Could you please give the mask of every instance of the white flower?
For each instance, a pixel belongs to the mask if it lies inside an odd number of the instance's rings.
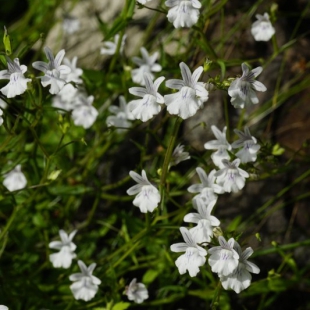
[[[103,55],[113,55],[117,52],[116,51],[120,37],[119,33],[114,36],[114,42],[109,41],[103,42],[104,47],[101,48],[100,53]],[[127,35],[123,35],[119,51],[120,54],[122,54],[124,49],[125,41],[127,37]]]
[[[188,229],[184,227],[181,227],[180,230],[181,233],[185,242],[181,243],[172,244],[170,248],[171,252],[186,252],[178,258],[175,263],[178,268],[180,275],[185,274],[187,270],[190,276],[192,277],[196,276],[199,271],[199,267],[204,265],[206,261],[205,255],[207,255],[207,251],[201,247],[197,245]]]
[[[139,66],[139,68],[131,70],[131,74],[132,78],[133,82],[134,82],[143,86],[145,85],[144,75],[144,71],[150,74],[152,78],[153,81],[154,77],[155,76],[151,73],[153,72],[160,72],[162,69],[161,65],[155,63],[158,57],[158,52],[156,52],[151,56],[150,57],[147,51],[144,47],[141,47],[140,50],[142,57],[142,58],[137,57],[133,57],[132,60],[135,64]]]
[[[20,95],[24,93],[27,89],[27,83],[32,81],[31,80],[31,79],[26,78],[25,79],[24,74],[27,70],[27,66],[23,65],[20,65],[18,57],[14,59],[14,63],[10,58],[6,57],[7,60],[8,70],[1,70],[0,73],[0,79],[8,79],[10,80],[8,84],[4,87],[2,88],[1,89],[2,94],[6,96],[8,98],[12,98],[18,95]]]
[[[7,107],[7,103],[3,100],[0,98],[0,108],[2,109],[6,109]]]
[[[167,17],[169,21],[169,22],[174,23],[173,24],[175,28],[186,27],[190,27],[197,23],[199,16],[199,10],[201,7],[201,3],[197,0],[168,0],[164,3],[167,7],[171,7],[168,12]]]
[[[68,235],[64,230],[59,230],[59,234],[61,239],[61,241],[53,241],[49,243],[49,248],[54,249],[61,250],[57,253],[50,254],[49,258],[55,269],[56,268],[61,268],[61,267],[66,269],[70,267],[72,262],[72,259],[76,257],[76,255],[74,252],[76,248],[76,246],[72,241],[77,231],[78,230],[75,230]]]
[[[17,165],[14,169],[9,172],[10,173],[5,174],[3,184],[9,191],[13,191],[18,190],[25,188],[27,184],[27,180],[25,176],[21,170],[21,165]]]
[[[143,169],[141,176],[137,173],[131,170],[129,173],[132,179],[138,183],[132,187],[127,190],[127,195],[134,195],[139,194],[135,198],[133,202],[134,205],[140,208],[140,211],[143,213],[152,212],[157,207],[161,197],[157,188],[150,183],[147,178],[146,174]]]
[[[220,221],[215,217],[211,215],[212,210],[216,202],[216,200],[211,201],[207,206],[204,203],[200,198],[196,200],[198,211],[198,213],[190,213],[186,215],[183,220],[186,222],[193,223],[197,224],[197,226],[190,229],[191,234],[193,238],[196,243],[210,242],[213,235],[213,227],[216,227],[220,225]]]
[[[57,94],[62,89],[66,82],[63,77],[69,74],[71,70],[67,65],[61,65],[65,53],[64,49],[58,52],[55,59],[52,52],[48,47],[44,47],[45,54],[49,62],[47,63],[41,61],[37,61],[32,64],[33,67],[38,70],[43,72],[45,75],[40,77],[42,86],[45,87],[51,85],[49,92],[52,94]]]
[[[3,117],[2,119],[3,112],[1,108],[0,111],[0,127],[3,123]]]
[[[153,83],[152,79],[152,75],[145,72],[144,77],[146,88],[138,87],[133,87],[129,88],[129,92],[134,95],[143,98],[129,102],[128,107],[129,111],[131,112],[135,119],[139,119],[143,122],[147,121],[160,112],[161,108],[160,104],[164,104],[164,99],[162,95],[159,94],[157,90],[162,82],[165,78],[161,77],[157,78]]]
[[[72,281],[76,281],[70,287],[75,299],[77,300],[82,299],[80,300],[88,301],[92,299],[94,297],[98,290],[98,285],[102,284],[101,283],[101,280],[94,276],[92,274],[97,264],[93,263],[88,267],[81,261],[79,259],[78,264],[80,268],[81,272],[82,273],[77,273],[70,275],[69,279]]]
[[[230,159],[230,155],[228,154],[227,150],[231,150],[231,146],[228,142],[226,138],[226,133],[227,127],[225,126],[222,133],[216,126],[212,125],[211,129],[213,133],[216,138],[216,140],[212,140],[204,144],[204,148],[210,150],[217,150],[216,152],[212,153],[211,157],[215,165],[221,168],[223,167],[223,165],[222,160],[225,159],[229,160]]]
[[[75,106],[75,103],[79,101],[77,100],[78,96],[78,89],[73,86],[72,84],[68,83],[63,87],[57,95],[52,98],[52,105],[53,107],[68,111],[73,110]]]
[[[236,78],[231,84],[228,90],[228,94],[232,97],[231,100],[232,105],[236,108],[244,108],[245,105],[253,104],[257,104],[259,101],[256,94],[254,90],[264,92],[268,89],[260,82],[254,79],[263,71],[262,67],[258,67],[249,71],[248,66],[244,63],[242,63],[242,69],[243,73],[241,78]]]
[[[257,153],[260,148],[260,144],[257,144],[257,139],[251,135],[250,131],[249,131],[248,127],[244,127],[244,133],[241,131],[236,129],[234,130],[237,135],[238,135],[240,139],[232,143],[232,148],[238,148],[242,147],[242,149],[237,152],[236,155],[241,161],[241,163],[254,162],[256,161],[257,157]]]
[[[127,294],[128,299],[135,302],[140,304],[141,303],[149,297],[148,292],[148,291],[143,283],[137,283],[135,278],[130,282],[129,286],[126,286],[125,291],[126,296]]]
[[[63,62],[66,66],[70,68],[71,71],[67,74],[63,74],[61,77],[67,82],[73,82],[77,84],[79,84],[83,83],[83,80],[79,77],[83,74],[83,70],[79,68],[76,67],[77,63],[78,57],[74,56],[71,62],[68,58],[64,58]]]
[[[192,116],[196,113],[199,108],[203,107],[203,103],[208,100],[208,92],[204,86],[205,84],[197,81],[203,71],[203,67],[201,66],[196,69],[192,74],[190,70],[184,62],[180,62],[180,67],[183,80],[176,79],[166,80],[166,86],[173,89],[177,89],[180,90],[176,93],[164,96],[164,100],[168,110],[170,114],[177,115],[184,119],[186,119]]]
[[[189,153],[188,152],[184,152],[184,145],[178,144],[174,150],[172,154],[171,161],[171,166],[174,165],[176,165],[181,162],[186,160],[190,159]]]
[[[245,171],[241,169],[238,167],[240,163],[240,159],[236,159],[232,162],[229,162],[229,161],[225,159],[221,162],[223,162],[224,168],[221,169],[215,173],[215,175],[217,179],[217,183],[224,187],[225,192],[237,192],[243,188],[245,184],[245,178],[249,177],[249,174]]]
[[[153,1],[151,0],[138,0],[136,1],[142,4],[146,4],[148,2]]]
[[[210,203],[210,202],[214,200],[216,201],[217,197],[216,193],[220,194],[224,193],[224,189],[219,185],[215,183],[215,175],[216,171],[214,170],[213,170],[209,173],[209,177],[206,173],[202,168],[198,167],[197,166],[196,170],[201,182],[201,184],[194,184],[189,187],[188,190],[191,193],[200,193],[194,197],[195,201],[197,199],[201,199],[206,205]]]
[[[95,96],[91,96],[87,97],[83,94],[82,94],[78,96],[78,100],[72,112],[72,117],[75,125],[84,127],[86,129],[92,126],[96,119],[98,115],[98,112],[95,107],[92,106],[93,101]]]
[[[253,254],[253,249],[250,247],[247,248],[242,252],[240,245],[235,241],[234,248],[239,256],[239,262],[238,266],[235,271],[231,274],[227,276],[220,276],[220,280],[223,286],[226,290],[230,288],[237,293],[239,293],[250,286],[252,277],[250,272],[257,274],[261,271],[255,264],[246,260]]]
[[[7,306],[1,305],[0,306],[0,310],[9,310],[9,308]]]
[[[251,32],[254,37],[255,41],[269,41],[274,34],[275,34],[275,30],[271,23],[269,19],[269,15],[268,13],[264,13],[264,15],[257,14],[256,17],[258,20],[253,23],[251,28]]]
[[[213,272],[218,273],[219,276],[227,276],[233,273],[236,269],[238,265],[239,261],[239,256],[233,247],[235,242],[233,238],[230,238],[227,243],[223,236],[219,236],[218,240],[220,245],[221,246],[215,246],[208,250],[211,255],[208,260],[209,265],[210,265]]]
[[[65,15],[64,17],[62,26],[65,33],[70,34],[72,34],[76,32],[80,29],[80,21],[76,17],[69,15]]]
[[[128,106],[125,100],[124,96],[120,96],[119,99],[119,107],[115,106],[111,106],[109,107],[109,111],[115,115],[108,116],[106,120],[107,126],[110,127],[112,126],[116,127],[118,132],[122,131],[124,128],[128,128],[132,125],[131,124],[130,120],[133,120],[134,118],[132,114],[129,110]]]
[[[0,98],[0,127],[3,123],[3,119],[2,117],[3,113],[3,110],[6,109],[7,105],[7,103],[3,100]]]

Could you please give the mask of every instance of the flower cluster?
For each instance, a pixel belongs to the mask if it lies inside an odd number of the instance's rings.
[[[77,57],[74,57],[71,61],[65,57],[64,62],[69,69],[70,67],[70,72],[62,76],[66,83],[63,87],[52,100],[52,106],[58,109],[60,113],[63,111],[72,111],[71,116],[75,125],[84,127],[86,129],[90,128],[93,124],[98,116],[98,112],[92,104],[94,100],[94,96],[88,96],[83,88],[83,81],[80,76],[83,74],[83,70],[77,67]]]
[[[48,62],[36,61],[31,65],[36,69],[43,72],[43,76],[38,77],[41,81],[43,87],[50,86],[49,91],[51,94],[56,96],[52,98],[52,105],[61,111],[72,111],[71,115],[75,125],[82,126],[86,129],[93,125],[98,115],[98,111],[91,105],[95,97],[87,95],[82,85],[83,81],[81,77],[83,70],[77,67],[77,57],[74,57],[71,62],[68,58],[64,58],[65,54],[64,50],[59,51],[55,57],[49,48],[45,47],[44,49]],[[24,65],[20,65],[19,59],[15,57],[14,61],[7,57],[7,61],[8,69],[0,71],[0,79],[10,79],[9,83],[0,90],[7,98],[12,98],[18,95],[22,95],[27,89],[27,84],[32,80],[24,76],[28,68]],[[1,108],[0,116],[4,113]],[[4,122],[1,116],[0,121]]]
[[[227,242],[223,236],[219,236],[218,240],[220,245],[213,247],[209,250],[210,258],[209,256],[208,262],[213,272],[217,273],[223,286],[226,290],[231,289],[238,293],[245,289],[249,287],[251,282],[252,277],[250,272],[257,274],[261,271],[255,264],[250,262],[247,259],[253,254],[253,250],[250,246],[243,251],[238,243],[231,237]]]
[[[78,264],[82,273],[77,273],[70,275],[69,279],[74,282],[70,287],[75,299],[79,300],[89,301],[94,297],[98,290],[98,286],[101,282],[101,280],[94,276],[92,274],[97,264],[93,263],[88,267],[80,260],[78,260]],[[66,269],[70,267],[74,258],[76,258],[76,254],[74,253],[76,249],[76,245],[72,241],[72,240],[77,232],[77,230],[72,231],[69,235],[63,230],[59,230],[61,241],[53,241],[48,244],[50,248],[59,250],[59,252],[57,253],[50,254],[49,258],[54,268],[66,268]]]
[[[204,144],[205,149],[210,150],[217,150],[216,152],[212,153],[211,157],[215,165],[221,168],[225,166],[223,160],[230,160],[231,158],[228,152],[234,149],[241,149],[234,155],[240,159],[241,163],[255,162],[257,158],[257,153],[261,147],[257,143],[257,139],[251,135],[248,127],[245,127],[243,132],[237,129],[233,130],[239,137],[239,139],[231,144],[227,141],[226,136],[226,127],[224,127],[222,133],[216,126],[212,125],[211,129],[213,133],[217,140],[212,140]]]
[[[259,149],[256,139],[251,136],[249,129],[246,126],[244,132],[237,130],[234,131],[240,138],[230,146],[226,138],[226,126],[222,132],[215,126],[211,127],[216,139],[206,143],[204,148],[216,150],[211,156],[214,164],[218,166],[219,170],[214,169],[208,174],[201,168],[197,166],[196,171],[201,182],[200,184],[194,184],[189,187],[188,191],[196,194],[192,201],[194,209],[198,212],[189,213],[184,216],[184,222],[195,224],[195,226],[188,229],[184,227],[179,228],[185,242],[172,244],[170,248],[171,252],[186,252],[178,257],[175,263],[181,275],[188,272],[191,277],[195,277],[199,272],[201,267],[205,265],[207,255],[209,256],[208,263],[212,271],[217,273],[224,289],[231,289],[238,293],[250,286],[251,281],[251,277],[250,273],[259,273],[259,268],[254,264],[247,260],[253,252],[252,248],[247,248],[243,253],[240,246],[233,237],[227,241],[223,238],[219,220],[211,214],[214,207],[218,199],[218,194],[222,194],[226,192],[237,192],[243,188],[245,184],[245,178],[250,177],[247,172],[239,168],[240,161],[244,163],[256,160],[256,153]],[[238,158],[230,162],[231,154],[227,152],[233,149],[241,149],[235,154]],[[211,246],[215,241],[218,236],[219,246]]]
[[[240,246],[232,237],[227,242],[221,234],[218,238],[219,246],[210,247],[208,250],[203,247],[210,245],[210,242],[215,240],[215,231],[221,231],[220,226],[220,221],[215,217],[211,215],[212,210],[216,202],[216,198],[207,203],[198,196],[193,200],[193,204],[199,213],[190,213],[184,216],[184,221],[196,224],[195,227],[188,229],[184,227],[179,228],[185,242],[181,243],[172,244],[170,248],[171,252],[186,252],[178,257],[175,263],[181,275],[187,271],[191,277],[195,277],[199,273],[200,269],[206,262],[206,256],[209,255],[208,262],[213,272],[217,273],[224,289],[231,289],[238,293],[250,286],[251,281],[251,277],[250,273],[259,273],[259,269],[255,264],[246,261],[253,252],[252,248],[248,247],[243,253]]]
[[[200,66],[192,73],[185,63],[181,62],[180,65],[181,73],[183,80],[173,79],[166,81],[166,87],[179,90],[177,91],[179,92],[163,96],[158,93],[158,89],[165,77],[160,77],[153,82],[153,75],[149,73],[151,66],[140,66],[139,77],[143,72],[143,79],[144,83],[141,85],[146,85],[146,88],[136,87],[129,88],[129,93],[144,98],[139,100],[134,100],[129,103],[129,109],[132,113],[135,119],[139,119],[144,122],[146,122],[161,111],[161,107],[160,104],[166,104],[168,112],[173,115],[177,115],[183,119],[186,119],[196,114],[197,110],[203,107],[203,103],[208,100],[208,92],[205,88],[205,83],[199,82],[198,81],[204,69]]]

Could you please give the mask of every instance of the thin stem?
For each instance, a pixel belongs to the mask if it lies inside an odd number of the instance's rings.
[[[1,232],[0,236],[0,240],[4,237],[12,224],[17,214],[21,207],[21,205],[19,205],[14,208],[13,212],[10,217],[6,225]]]
[[[177,136],[180,125],[182,121],[182,119],[178,117],[177,117],[175,121],[174,127],[173,130],[165,156],[163,165],[161,173],[160,186],[161,202],[160,204],[162,205],[164,201],[164,195],[166,182],[167,174],[169,169],[169,165],[170,163],[173,150]]]

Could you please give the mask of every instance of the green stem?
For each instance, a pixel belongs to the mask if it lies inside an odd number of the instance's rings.
[[[299,247],[308,246],[306,247],[310,246],[310,239],[304,241],[288,244],[282,245],[278,245],[275,247],[270,248],[261,250],[260,251],[256,251],[251,257],[252,258],[260,256],[262,256],[279,252],[279,249],[283,251],[286,251],[294,249]]]
[[[21,207],[21,204],[20,206],[16,206],[13,211],[13,212],[10,217],[6,225],[2,231],[1,232],[0,236],[0,240],[4,237],[12,224],[17,214]]]
[[[177,117],[175,121],[174,127],[173,130],[165,156],[163,165],[161,173],[160,186],[161,203],[160,204],[162,205],[164,201],[164,195],[166,182],[167,174],[169,169],[169,165],[170,163],[173,150],[177,136],[180,125],[182,121],[182,119],[178,117]]]
[[[211,308],[212,310],[216,310],[218,308],[219,304],[220,295],[222,287],[221,282],[219,281],[214,293],[214,294],[211,304]]]

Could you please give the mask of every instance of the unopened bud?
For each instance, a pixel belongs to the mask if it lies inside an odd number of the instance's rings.
[[[220,227],[218,226],[219,227],[214,227],[213,229],[213,233],[216,238],[220,237],[218,236],[223,236],[223,233]]]

